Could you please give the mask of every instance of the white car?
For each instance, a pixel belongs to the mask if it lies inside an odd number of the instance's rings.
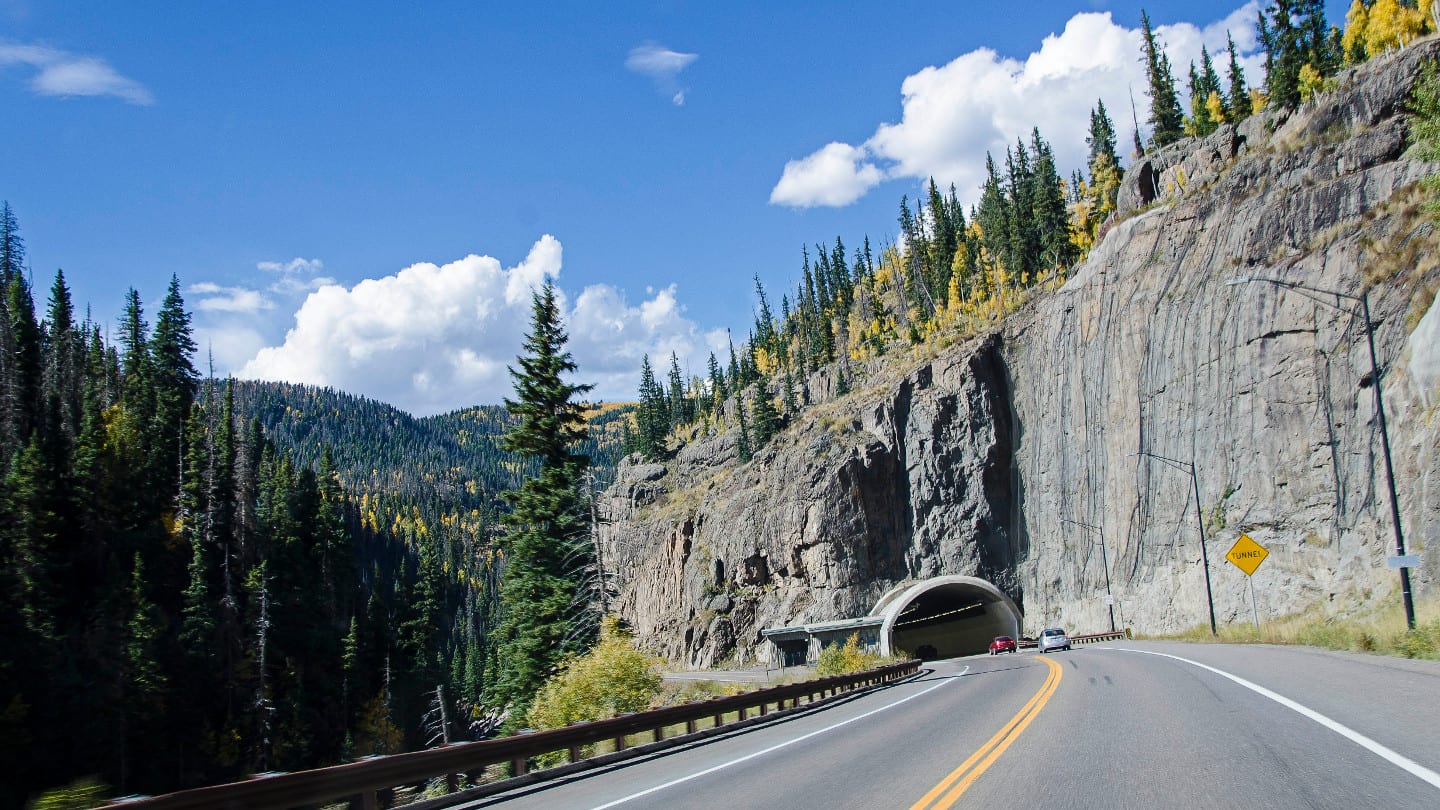
[[[1043,630],[1036,641],[1039,652],[1044,653],[1054,650],[1071,650],[1071,643],[1069,637],[1063,629],[1053,628]]]

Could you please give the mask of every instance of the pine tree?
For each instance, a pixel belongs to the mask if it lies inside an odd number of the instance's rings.
[[[1301,100],[1300,78],[1301,70],[1306,62],[1301,31],[1294,21],[1297,0],[1276,0],[1262,15],[1261,38],[1266,50],[1266,62],[1267,68],[1266,85],[1269,102],[1278,107],[1295,107]]]
[[[1090,172],[1089,199],[1091,210],[1091,222],[1095,228],[1090,235],[1093,239],[1100,225],[1116,208],[1121,178],[1115,128],[1105,109],[1102,101],[1097,101],[1097,106],[1091,113],[1090,131],[1086,141],[1089,148],[1088,168]]]
[[[1036,159],[1031,180],[1031,193],[1032,215],[1038,235],[1041,264],[1037,263],[1037,269],[1062,269],[1070,267],[1079,257],[1079,251],[1071,236],[1071,227],[1063,182],[1058,173],[1052,149],[1041,137],[1038,128],[1033,128],[1031,147]]]
[[[647,458],[656,459],[665,453],[665,438],[670,429],[671,412],[663,390],[656,379],[647,354],[642,357],[641,380],[638,394],[639,404],[636,413],[636,449]]]
[[[723,404],[728,395],[723,374],[715,354],[711,351],[708,361],[708,375],[711,399],[711,409],[718,414],[722,411]]]
[[[1008,203],[992,156],[987,152],[986,161],[986,178],[983,185],[981,198],[974,219],[981,232],[981,243],[991,263],[1007,263],[1010,241],[1010,218],[1007,212]]]
[[[667,418],[668,425],[667,432],[691,421],[693,417],[691,413],[690,403],[685,393],[684,385],[677,354],[672,351],[671,363],[667,381],[668,385],[667,396],[668,411]]]
[[[505,495],[513,510],[505,519],[507,531],[501,545],[507,558],[501,587],[503,616],[496,633],[498,671],[488,699],[496,705],[511,704],[523,710],[511,714],[517,724],[548,672],[566,653],[576,651],[585,641],[571,634],[570,609],[578,589],[578,571],[573,560],[586,556],[588,522],[579,482],[589,459],[571,449],[586,436],[582,408],[575,399],[591,389],[590,385],[568,383],[565,379],[577,369],[565,347],[568,338],[562,326],[552,284],[547,283],[533,298],[531,329],[524,343],[525,354],[518,358],[520,370],[510,369],[517,398],[504,401],[508,410],[520,423],[504,436],[503,448],[539,463],[539,473]]]
[[[67,442],[73,441],[79,433],[83,399],[82,375],[85,361],[85,348],[81,332],[74,320],[74,308],[63,272],[58,270],[51,290],[46,319],[42,324],[43,388],[46,408],[54,411],[52,418],[56,420]]]
[[[780,429],[780,418],[765,386],[761,384],[757,388],[753,411],[754,423],[754,447],[759,448],[765,446],[769,441]]]
[[[168,290],[157,315],[155,329],[150,342],[150,367],[155,400],[152,455],[154,475],[153,483],[163,491],[174,491],[182,452],[181,441],[184,422],[188,418],[197,389],[198,375],[191,359],[196,349],[191,330],[189,313],[185,310],[180,291],[178,277],[172,276]]]
[[[1227,100],[1227,120],[1231,123],[1240,123],[1252,113],[1252,105],[1242,66],[1240,64],[1236,47],[1232,36],[1227,31],[1227,46],[1228,60],[1227,73],[1229,88]]]
[[[1163,45],[1158,43],[1147,14],[1142,9],[1142,25],[1149,93],[1151,101],[1151,111],[1148,121],[1152,127],[1152,141],[1158,148],[1177,141],[1183,134],[1184,117],[1177,96],[1175,82],[1168,57],[1163,50]]]
[[[31,288],[24,272],[16,272],[9,277],[5,291],[5,303],[9,318],[6,325],[8,355],[6,366],[7,376],[4,381],[4,403],[6,432],[18,446],[23,445],[42,424],[43,363],[40,327],[36,320]]]
[[[1187,124],[1187,134],[1203,137],[1214,132],[1226,117],[1219,79],[1207,50],[1202,45],[1202,59],[1201,66],[1198,71],[1193,61],[1190,66],[1189,81],[1191,116]]]

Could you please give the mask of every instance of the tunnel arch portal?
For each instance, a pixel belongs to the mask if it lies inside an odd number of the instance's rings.
[[[870,614],[883,617],[879,640],[882,655],[902,652],[921,658],[947,658],[987,651],[991,640],[1000,634],[1018,638],[1021,619],[1019,607],[1002,591],[989,581],[975,577],[953,575],[937,577],[893,589],[882,597]]]

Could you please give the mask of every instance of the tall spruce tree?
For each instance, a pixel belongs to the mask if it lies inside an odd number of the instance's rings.
[[[1227,98],[1227,120],[1231,123],[1237,123],[1248,117],[1252,112],[1251,100],[1243,69],[1240,63],[1233,37],[1227,31],[1227,52],[1228,56],[1227,75],[1229,88]]]
[[[575,562],[588,557],[588,520],[580,485],[589,458],[572,450],[586,435],[583,411],[577,399],[593,387],[567,381],[577,368],[569,352],[553,286],[548,282],[533,296],[531,328],[523,345],[525,353],[516,359],[520,369],[510,368],[516,399],[505,399],[506,408],[518,422],[504,437],[503,448],[538,464],[538,473],[504,496],[513,509],[505,519],[506,532],[501,545],[506,559],[501,585],[502,617],[496,631],[498,648],[496,677],[486,697],[492,704],[516,707],[509,722],[519,725],[531,700],[561,656],[584,647],[589,640],[573,626],[572,604],[578,592],[581,572]]]
[[[1277,107],[1295,107],[1301,100],[1300,76],[1306,57],[1301,28],[1296,25],[1297,0],[1276,0],[1261,14],[1260,31],[1261,41],[1265,48],[1267,72],[1266,85],[1269,102]]]
[[[1163,44],[1158,42],[1147,13],[1142,10],[1142,25],[1147,77],[1151,104],[1149,122],[1152,127],[1152,141],[1157,148],[1174,142],[1184,135],[1184,116],[1178,98],[1175,81],[1168,57],[1164,52]]]

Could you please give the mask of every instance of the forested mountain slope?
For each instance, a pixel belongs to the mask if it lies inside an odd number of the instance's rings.
[[[517,487],[529,472],[500,447],[501,438],[515,423],[502,404],[487,404],[420,419],[385,403],[327,388],[290,383],[238,380],[234,382],[237,409],[248,418],[257,418],[272,441],[293,453],[298,465],[314,465],[328,446],[341,481],[355,493],[399,496],[417,503],[440,503],[462,511],[497,508],[500,492]],[[609,484],[621,450],[620,420],[628,410],[623,407],[592,412],[590,438],[578,450],[589,454],[597,489]]]

